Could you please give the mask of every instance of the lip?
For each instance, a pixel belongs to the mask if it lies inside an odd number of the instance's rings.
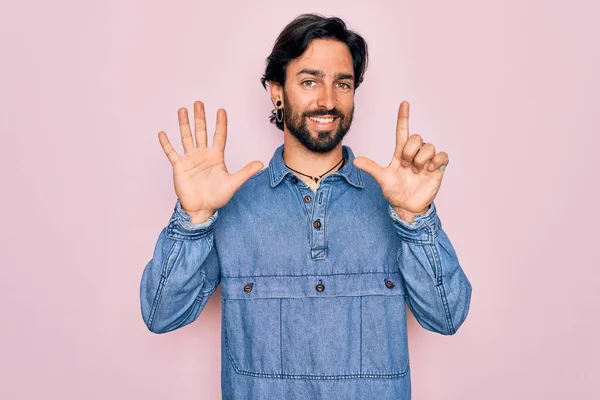
[[[314,117],[323,118],[333,118],[332,122],[326,123],[320,123],[311,119],[311,117],[307,117],[307,118],[311,124],[319,129],[329,129],[334,127],[337,122],[338,118],[339,117],[324,115],[326,116],[316,116]]]

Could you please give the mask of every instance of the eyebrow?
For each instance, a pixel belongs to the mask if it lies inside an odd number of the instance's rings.
[[[310,69],[303,69],[296,74],[297,75],[306,74],[316,76],[320,78],[324,78],[325,77],[325,73],[324,72],[320,70]],[[335,80],[345,80],[347,79],[354,80],[354,76],[352,74],[342,73],[337,73],[333,76]]]

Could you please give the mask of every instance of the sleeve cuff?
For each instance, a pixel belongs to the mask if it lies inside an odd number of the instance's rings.
[[[206,221],[202,223],[191,223],[189,214],[184,211],[178,198],[167,228],[167,235],[176,239],[196,239],[210,234],[218,217],[218,210]]]
[[[398,214],[390,204],[389,207],[389,214],[394,224],[397,233],[400,238],[409,242],[425,244],[428,243],[433,243],[439,234],[441,227],[441,222],[437,214],[437,211],[434,203],[432,202],[428,211],[424,214],[419,215],[415,217],[413,222],[410,223],[400,218]]]

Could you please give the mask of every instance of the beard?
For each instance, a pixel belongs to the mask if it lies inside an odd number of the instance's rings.
[[[297,113],[289,101],[284,90],[284,121],[285,125],[293,136],[305,147],[313,152],[320,153],[326,153],[331,151],[338,146],[349,130],[353,119],[354,105],[348,114],[344,114],[336,108],[330,110],[322,109],[301,113]],[[335,117],[339,120],[335,129],[331,130],[318,131],[316,137],[313,137],[307,126],[307,119],[310,117],[319,116],[322,115],[330,115]]]

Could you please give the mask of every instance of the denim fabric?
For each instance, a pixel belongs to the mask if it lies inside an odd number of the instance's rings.
[[[323,179],[316,193],[284,166],[281,147],[277,148],[269,165],[244,184],[227,204],[203,224],[192,224],[177,199],[170,222],[160,233],[152,258],[144,269],[140,288],[142,316],[149,330],[156,333],[169,332],[195,321],[216,289],[221,283],[222,318],[221,379],[222,399],[411,399],[411,390],[406,315],[406,303],[423,328],[445,335],[453,335],[467,317],[471,296],[471,285],[460,265],[455,250],[443,229],[434,204],[411,224],[401,220],[383,196],[380,187],[373,178],[353,165],[353,151],[345,145],[342,151],[349,160],[341,170]]]

